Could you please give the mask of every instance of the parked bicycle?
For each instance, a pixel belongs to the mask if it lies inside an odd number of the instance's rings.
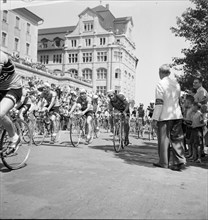
[[[9,138],[8,133],[2,126],[1,129],[1,133],[0,131],[1,136],[0,143],[0,156],[3,163],[8,169],[13,170],[21,168],[26,165],[26,162],[29,156],[31,150],[32,142],[32,136],[31,131],[27,123],[23,120],[19,118],[17,113],[13,110],[9,112],[9,116],[13,122],[17,133],[20,137],[20,142],[13,150],[9,149]]]

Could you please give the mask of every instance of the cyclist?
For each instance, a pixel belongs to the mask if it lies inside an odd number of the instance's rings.
[[[154,101],[150,101],[150,104],[147,108],[148,114],[146,115],[150,118],[152,118],[153,113],[154,109]]]
[[[91,137],[90,135],[92,131],[92,120],[93,110],[92,101],[91,99],[87,94],[85,89],[80,89],[80,93],[79,96],[74,104],[71,109],[69,113],[70,116],[78,106],[82,106],[81,107],[80,115],[85,115],[87,118],[87,128],[88,126],[87,132],[88,130],[87,135],[86,143],[87,145],[90,141]]]
[[[19,135],[15,132],[15,129],[13,124],[9,117],[6,115],[15,105],[21,98],[22,94],[22,83],[20,75],[19,76],[15,70],[15,66],[12,61],[10,57],[9,58],[7,54],[0,50],[0,125],[4,125],[2,126],[7,130],[9,137],[9,151],[8,153],[12,152],[19,143],[20,139]]]
[[[97,131],[99,131],[98,120],[98,110],[100,109],[98,101],[98,95],[94,94],[92,96],[92,103],[94,116],[96,128]]]
[[[154,101],[150,101],[150,104],[147,108],[148,113],[146,119],[147,127],[149,127],[152,137],[153,139],[155,134],[156,136],[156,132],[154,128],[153,130],[152,122],[152,118],[154,110]]]
[[[112,114],[113,110],[114,109],[118,111],[123,113],[125,117],[124,124],[124,128],[125,138],[124,143],[126,146],[130,144],[129,139],[130,116],[129,103],[126,98],[123,94],[116,94],[114,90],[109,90],[107,93],[108,96],[110,100],[108,105],[109,113]],[[112,117],[108,118],[110,119],[111,129],[113,128],[113,124]]]
[[[60,121],[59,110],[60,105],[57,92],[51,89],[51,87],[49,83],[45,82],[43,86],[43,90],[40,96],[40,100],[39,101],[38,106],[45,106],[45,110],[53,114],[50,114],[50,118],[52,121],[53,130],[53,134],[52,135],[55,140],[57,133],[57,128],[56,123],[59,119]],[[45,103],[46,101],[46,105]]]
[[[24,120],[24,115],[27,114],[27,113],[29,110],[31,106],[31,99],[29,95],[29,90],[27,88],[23,87],[21,100],[16,104],[15,108],[18,110],[19,110],[19,114],[18,114],[21,119]]]
[[[138,118],[141,118],[142,122],[142,126],[144,126],[144,117],[145,115],[144,104],[142,103],[141,102],[137,110],[138,112]]]

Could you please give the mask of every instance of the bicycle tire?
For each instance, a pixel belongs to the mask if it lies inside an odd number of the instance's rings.
[[[47,134],[46,127],[45,129],[45,124],[39,121],[37,124],[37,121],[36,121],[34,126],[33,127],[32,138],[33,142],[36,146],[40,146],[44,141]]]
[[[1,153],[1,158],[3,163],[7,168],[11,170],[15,170],[23,167],[26,165],[26,161],[27,161],[31,150],[32,140],[32,135],[29,127],[27,123],[24,121],[20,119],[17,119],[14,123],[16,132],[17,132],[20,137],[20,142],[15,149],[15,151],[14,152],[10,154],[6,154],[5,152]],[[0,142],[3,147],[3,148],[8,146],[9,141],[8,136],[8,134],[6,130],[4,130],[2,135],[1,138],[1,142]],[[23,136],[27,136],[28,137],[23,137]]]
[[[70,136],[71,144],[75,147],[77,147],[79,145],[81,138],[82,131],[80,127],[80,124],[78,120],[73,121],[70,125]]]
[[[122,123],[118,122],[113,126],[113,144],[115,152],[118,152],[116,153],[120,152],[120,151],[122,147],[122,143],[123,145],[122,141],[121,130],[121,124]]]

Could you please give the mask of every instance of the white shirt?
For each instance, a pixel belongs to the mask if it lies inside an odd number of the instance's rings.
[[[168,76],[167,76],[162,79],[159,82],[156,87],[155,92],[155,97],[156,101],[152,119],[160,121],[168,120],[181,119],[183,118],[181,108],[179,104],[179,99],[181,90],[180,87],[179,83],[174,79],[172,79]]]

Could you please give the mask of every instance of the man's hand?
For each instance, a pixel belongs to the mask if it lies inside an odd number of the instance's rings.
[[[152,124],[153,129],[157,129],[159,127],[157,125],[158,121],[153,119]]]

